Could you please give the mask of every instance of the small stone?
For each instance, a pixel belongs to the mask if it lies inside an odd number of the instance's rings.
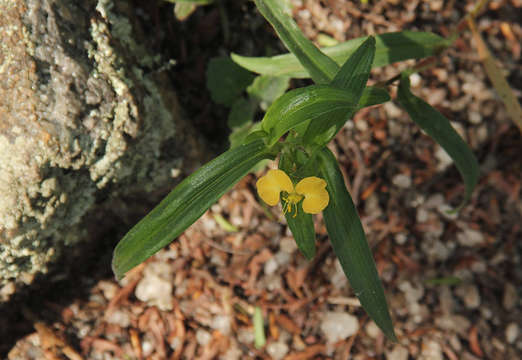
[[[345,339],[353,335],[357,332],[359,328],[359,324],[357,318],[349,313],[341,312],[326,312],[323,316],[320,327],[325,336],[328,343],[332,344]]]
[[[435,153],[435,157],[436,157],[438,161],[437,168],[438,171],[442,171],[452,164],[453,164],[453,160],[452,159],[443,148],[439,145],[437,145],[436,148]]]
[[[408,349],[405,347],[401,345],[395,345],[392,351],[387,353],[386,354],[386,360],[408,360],[409,354]]]
[[[149,275],[142,278],[137,285],[135,291],[135,296],[141,301],[146,302],[150,306],[156,306],[162,311],[172,310],[172,303],[173,299],[172,292],[172,282],[154,275]]]
[[[418,87],[421,83],[421,79],[422,80],[419,74],[415,73],[411,75],[410,74],[409,80],[410,78],[411,87],[414,88]]]
[[[264,267],[264,272],[266,275],[270,275],[274,274],[277,270],[279,266],[277,261],[274,256],[265,262]]]
[[[397,233],[394,237],[395,242],[399,245],[402,245],[406,243],[407,239],[407,235],[403,233]]]
[[[371,338],[376,339],[381,335],[381,331],[374,321],[370,321],[365,327],[365,330],[366,332]]]
[[[363,119],[359,118],[355,123],[355,128],[361,132],[363,132],[367,131],[369,126],[368,125],[367,121]]]
[[[477,140],[480,144],[485,143],[488,137],[488,130],[486,125],[481,125],[481,126],[477,128],[476,133]]]
[[[431,0],[429,3],[430,7],[430,10],[434,12],[438,12],[442,10],[444,3],[444,1],[442,0]]]
[[[505,333],[506,341],[511,344],[513,344],[517,338],[519,334],[519,329],[517,323],[513,322],[506,327]]]
[[[254,334],[253,329],[244,328],[240,328],[240,329],[237,334],[237,337],[238,341],[244,344],[250,344],[254,342]]]
[[[271,359],[280,360],[284,358],[288,352],[289,348],[287,344],[283,342],[272,342],[267,345],[266,350],[269,355],[270,355]]]
[[[409,281],[405,281],[401,283],[400,283],[398,287],[403,292],[404,292],[406,300],[411,303],[415,303],[423,297],[424,293],[424,288],[420,284],[416,287],[412,286],[412,285]]]
[[[204,346],[208,344],[212,339],[212,335],[207,331],[202,329],[198,329],[196,332],[196,340],[199,345]]]
[[[481,245],[485,242],[485,238],[483,234],[482,233],[478,231],[473,229],[468,228],[463,231],[457,234],[457,239],[460,245],[468,247],[480,246]]]
[[[218,330],[221,334],[226,335],[230,334],[231,325],[231,321],[230,316],[226,315],[216,315],[212,320],[210,327],[214,329],[214,330]]]
[[[517,291],[516,287],[514,285],[510,283],[506,283],[504,289],[504,291],[502,303],[504,308],[509,311],[514,309],[517,303],[518,298]]]
[[[110,313],[110,314],[106,319],[108,323],[113,324],[115,324],[123,328],[126,328],[130,326],[131,322],[130,314],[128,312],[118,309],[117,309]]]
[[[416,219],[418,223],[423,223],[427,221],[429,217],[429,213],[425,208],[421,207],[417,209],[416,215]]]
[[[410,176],[405,174],[398,174],[393,177],[392,182],[394,185],[400,188],[407,188],[411,187],[412,181]]]
[[[393,102],[390,101],[383,104],[383,106],[384,110],[389,118],[397,118],[401,116],[402,112],[401,108],[400,108],[393,103]]]
[[[436,341],[430,340],[426,340],[422,342],[421,353],[418,359],[421,360],[443,360],[443,356],[441,346]]]
[[[116,294],[117,293],[119,288],[114,282],[101,280],[98,284],[99,289],[101,290],[104,296],[107,300],[111,300]]]
[[[285,237],[281,239],[279,246],[281,251],[286,253],[289,254],[293,254],[297,249],[297,245],[293,237]]]
[[[456,295],[460,297],[463,301],[467,309],[475,309],[479,307],[481,302],[480,295],[479,291],[476,285],[470,284],[466,284],[458,287],[455,291]]]
[[[472,124],[477,125],[481,123],[482,121],[482,116],[479,112],[475,111],[470,111],[468,114],[468,121]]]

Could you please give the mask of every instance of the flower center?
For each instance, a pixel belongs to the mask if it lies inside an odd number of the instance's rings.
[[[292,206],[295,206],[295,212],[293,216],[294,217],[298,216],[297,215],[298,209],[298,205],[297,207],[298,202],[302,200],[304,196],[297,193],[295,192],[291,192],[293,193],[287,193],[282,195],[282,198],[286,203],[283,210],[286,215],[287,212],[291,213],[292,211]]]

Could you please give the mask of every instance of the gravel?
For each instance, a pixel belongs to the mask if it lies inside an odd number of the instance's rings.
[[[341,340],[347,339],[349,337],[354,335],[358,331],[359,327],[359,323],[357,317],[345,312],[328,312],[323,315],[320,327],[326,338],[327,343],[333,344]]]

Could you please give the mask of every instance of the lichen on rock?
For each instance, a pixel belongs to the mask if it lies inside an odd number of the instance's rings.
[[[184,158],[196,163],[203,153],[190,127],[179,114],[180,110],[173,92],[153,69],[162,60],[137,41],[127,2],[107,0],[77,2],[62,0],[0,0],[0,125],[0,263],[0,301],[8,299],[19,284],[31,282],[35,274],[47,271],[49,263],[61,254],[66,247],[86,238],[86,231],[82,225],[83,217],[98,206],[97,196],[102,191],[110,191],[111,196],[129,193],[138,188],[142,191],[149,191],[170,181],[172,170],[180,168]],[[191,149],[186,152],[179,151],[174,158],[161,152],[164,148]]]

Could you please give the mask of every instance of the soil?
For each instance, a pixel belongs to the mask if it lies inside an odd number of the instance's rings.
[[[356,203],[384,285],[399,343],[388,341],[360,306],[331,249],[321,216],[316,217],[318,255],[310,262],[299,253],[279,208],[265,208],[257,199],[254,183],[263,172],[247,176],[180,237],[118,283],[110,271],[111,252],[118,240],[155,203],[126,199],[136,203],[135,214],[105,213],[99,221],[115,225],[109,230],[90,229],[101,239],[76,251],[53,271],[1,309],[0,326],[0,356],[15,359],[373,359],[397,360],[522,359],[522,268],[521,263],[522,213],[521,186],[522,156],[521,135],[492,88],[479,61],[470,33],[465,30],[455,46],[441,56],[437,66],[411,78],[413,90],[448,117],[478,157],[482,174],[470,202],[456,215],[447,211],[460,202],[464,189],[462,179],[443,151],[408,118],[395,102],[356,113],[330,146],[342,164],[346,182]],[[247,55],[266,55],[266,48],[278,54],[285,50],[249,1],[231,2],[199,8],[184,24],[173,19],[171,4],[135,1],[135,5],[153,35],[150,42],[168,59],[176,59],[177,64],[169,70],[187,114],[218,151],[225,148],[227,109],[213,104],[205,86],[205,68],[209,59],[232,51]],[[315,41],[321,33],[340,41],[364,35],[405,29],[430,31],[447,36],[475,2],[451,1],[360,1],[295,1],[294,17],[307,36]],[[522,30],[519,20],[522,4],[519,0],[491,1],[477,20],[479,30],[504,70],[519,99],[522,80],[520,61]],[[267,345],[258,349],[254,344],[253,315],[255,306],[262,310]],[[392,78],[413,61],[373,70],[371,82]],[[222,225],[222,217],[238,231]]]

